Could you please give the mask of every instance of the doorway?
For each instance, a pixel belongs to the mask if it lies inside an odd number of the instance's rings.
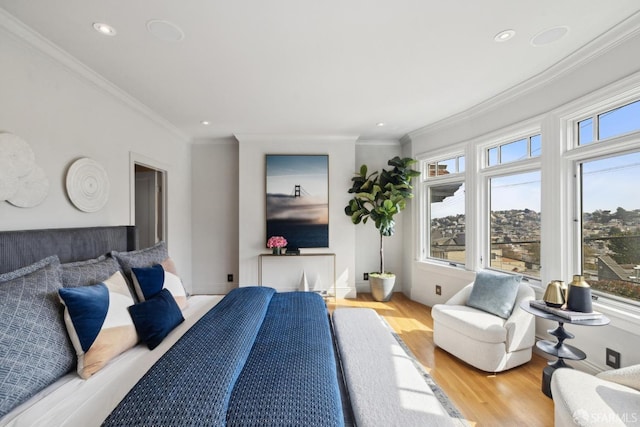
[[[147,248],[162,240],[167,241],[166,228],[166,185],[167,175],[166,171],[134,160],[133,165],[134,184],[133,207],[134,213],[133,224],[137,226],[139,248]]]

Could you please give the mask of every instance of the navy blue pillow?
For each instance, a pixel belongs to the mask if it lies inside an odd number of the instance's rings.
[[[59,293],[60,297],[63,301],[68,311],[80,344],[82,351],[87,352],[96,339],[103,326],[109,310],[109,291],[107,287],[103,282],[95,285],[73,288],[60,288]]]
[[[132,268],[132,275],[135,289],[138,295],[139,301],[144,301],[158,294],[163,288],[165,277],[165,273],[163,268],[159,263],[151,267],[139,268]]]
[[[162,289],[157,295],[143,302],[133,305],[128,308],[138,334],[139,338],[147,344],[148,348],[152,350],[159,345],[164,338],[178,325],[184,321],[181,311],[171,293],[166,289]]]

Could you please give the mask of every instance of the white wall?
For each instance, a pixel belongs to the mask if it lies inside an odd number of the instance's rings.
[[[349,199],[348,190],[355,162],[355,137],[341,136],[270,136],[238,135],[239,145],[239,210],[238,214],[239,228],[239,286],[258,284],[258,254],[266,253],[265,192],[265,154],[329,154],[329,249],[308,249],[302,251],[311,252],[332,252],[336,254],[336,268],[338,295],[348,295],[355,296],[355,228],[343,211]]]
[[[402,141],[414,156],[427,155],[444,147],[453,146],[538,116],[543,124],[553,129],[558,120],[551,110],[640,71],[640,62],[633,60],[640,49],[640,35],[635,31],[616,40],[606,40],[610,43],[605,50],[593,50],[604,43],[594,43],[591,51],[576,55],[580,62],[566,61],[533,80],[478,107],[434,125],[413,133]],[[572,343],[586,351],[588,358],[583,367],[594,370],[605,369],[605,346],[621,352],[623,366],[640,362],[640,356],[637,351],[640,346],[640,336],[637,331],[638,321],[624,314],[618,315],[611,311],[612,324],[605,327],[569,327],[577,337]],[[416,253],[416,238],[405,242],[405,253],[412,254],[413,262],[410,271],[411,278],[409,291],[412,299],[431,305],[444,301],[467,283],[474,275],[462,269],[441,265],[420,262]],[[560,204],[558,189],[553,184],[555,165],[543,164],[543,185],[554,190],[543,193],[542,210],[548,214],[542,218],[543,246],[547,237],[561,236],[563,232],[562,224],[558,217],[563,214],[556,206]],[[563,265],[564,254],[560,245],[548,245],[543,247],[542,272],[542,283],[547,283],[551,278],[564,277],[569,280],[571,266]],[[417,206],[411,208],[411,235],[417,236],[419,231]],[[545,331],[551,326],[549,322],[539,321],[537,325],[537,336],[550,338]],[[557,150],[557,140],[543,137],[543,151]],[[435,295],[435,284],[443,285],[443,295],[439,297]],[[539,299],[543,288],[538,288]],[[468,230],[467,236],[474,234]]]
[[[24,139],[35,153],[36,161],[45,171],[50,183],[49,194],[42,204],[32,208],[17,208],[6,202],[0,202],[0,229],[5,230],[130,224],[130,152],[132,151],[166,166],[168,174],[168,237],[169,249],[187,286],[191,284],[191,155],[187,139],[152,114],[146,114],[143,106],[136,107],[133,101],[65,54],[43,41],[36,35],[29,35],[35,41],[30,44],[0,24],[0,56],[2,60],[0,84],[0,131],[12,133]],[[65,183],[66,170],[73,161],[81,157],[91,157],[106,169],[110,182],[110,193],[107,205],[100,211],[93,213],[81,212],[72,205],[66,196]],[[64,65],[52,56],[64,59]]]
[[[363,280],[363,273],[379,271],[379,254],[380,234],[371,221],[366,224],[360,224],[356,226],[356,245],[354,249],[356,260],[355,278],[358,292],[370,292],[368,281]],[[356,154],[355,165],[352,172],[358,171],[362,164],[366,164],[370,173],[384,168],[390,169],[387,163],[390,158],[401,155],[401,147],[398,141],[359,141],[356,145]],[[394,236],[384,237],[385,270],[396,274],[396,281],[394,292],[402,292],[405,278],[403,271],[403,236],[404,216],[409,217],[409,211],[406,210],[396,216],[396,231]]]
[[[193,260],[193,292],[203,294],[225,294],[238,284],[238,219],[239,195],[238,172],[238,143],[233,137],[229,140],[207,141],[197,141],[192,147],[192,216],[193,238],[192,246]],[[233,282],[227,282],[227,274],[233,274],[234,278]]]

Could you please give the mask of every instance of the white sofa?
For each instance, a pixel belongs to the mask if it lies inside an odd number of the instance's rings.
[[[434,344],[478,369],[488,372],[500,372],[523,364],[531,360],[533,346],[535,342],[535,317],[518,307],[522,301],[534,299],[534,291],[525,283],[520,283],[511,315],[507,319],[466,305],[473,287],[473,283],[463,288],[444,304],[433,305],[432,314],[434,325]]]
[[[551,380],[551,388],[554,404],[555,427],[574,426],[640,426],[640,364],[628,367],[614,370],[606,371],[594,376],[574,369],[562,368],[555,371]]]

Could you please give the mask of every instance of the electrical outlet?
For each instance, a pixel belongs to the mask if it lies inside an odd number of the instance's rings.
[[[435,291],[436,295],[440,295],[442,294],[442,290],[441,285],[436,285],[435,287]]]
[[[620,353],[613,350],[609,348],[606,348],[606,365],[607,365],[615,369],[621,368],[620,367],[620,360],[621,356]]]
[[[229,282],[233,282],[234,278],[233,279],[233,274],[228,274],[227,277],[227,281]]]
[[[363,280],[368,280],[369,278],[369,273],[365,273],[367,272],[363,273]]]

